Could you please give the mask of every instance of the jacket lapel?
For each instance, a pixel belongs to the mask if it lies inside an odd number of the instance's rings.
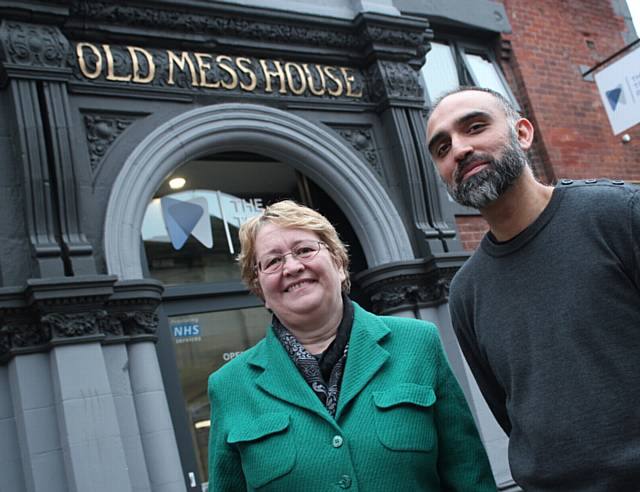
[[[271,329],[269,328],[266,335],[265,343],[260,350],[254,352],[248,363],[264,370],[256,379],[257,386],[277,398],[312,412],[333,423],[333,420],[318,398],[309,386]]]
[[[336,420],[338,420],[341,414],[346,407],[369,382],[384,364],[390,355],[378,342],[390,332],[383,322],[376,316],[366,311],[354,302],[354,320],[350,339],[346,365],[336,411]]]

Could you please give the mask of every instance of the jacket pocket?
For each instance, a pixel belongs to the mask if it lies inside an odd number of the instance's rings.
[[[249,423],[232,429],[227,438],[227,443],[238,448],[241,458],[242,466],[245,478],[248,484],[255,488],[259,488],[291,471],[295,463],[296,455],[295,446],[289,429],[290,419],[289,414],[279,413],[269,413],[261,416]]]
[[[432,387],[407,383],[386,390],[373,393],[375,427],[378,438],[385,447],[395,451],[431,451],[436,443],[437,435],[433,412],[433,407],[436,401],[436,396]]]

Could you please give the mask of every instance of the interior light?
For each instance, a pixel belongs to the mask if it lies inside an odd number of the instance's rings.
[[[197,421],[194,425],[196,429],[209,428],[210,426],[210,420],[202,420],[201,421]]]
[[[187,181],[183,178],[181,177],[177,177],[170,180],[169,183],[170,188],[175,190],[183,188],[186,182]]]

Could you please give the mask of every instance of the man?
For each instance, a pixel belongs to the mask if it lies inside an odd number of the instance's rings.
[[[427,120],[428,149],[451,196],[461,204],[479,209],[491,228],[477,250],[452,280],[450,298],[452,321],[463,352],[496,419],[510,437],[509,458],[512,476],[527,491],[640,491],[640,191],[619,181],[595,180],[563,180],[553,188],[536,181],[525,154],[532,144],[534,131],[532,123],[519,115],[506,99],[491,90],[465,87],[443,96],[434,106]]]

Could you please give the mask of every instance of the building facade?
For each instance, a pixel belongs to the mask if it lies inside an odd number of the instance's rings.
[[[209,413],[206,376],[263,337],[270,316],[241,283],[234,258],[238,251],[237,226],[272,201],[290,197],[315,208],[330,218],[351,250],[352,298],[374,312],[421,318],[437,323],[450,361],[470,404],[501,490],[516,490],[507,465],[507,439],[491,416],[457,347],[447,309],[448,283],[486,228],[478,214],[453,204],[439,180],[425,148],[425,109],[440,92],[463,83],[492,87],[513,100],[539,129],[531,160],[542,181],[605,175],[640,182],[640,128],[631,128],[625,141],[611,133],[594,83],[582,72],[635,39],[625,6],[616,0],[557,2],[462,0],[447,3],[412,0],[170,1],[9,0],[0,2],[0,360],[0,491],[163,491],[206,490]]]

